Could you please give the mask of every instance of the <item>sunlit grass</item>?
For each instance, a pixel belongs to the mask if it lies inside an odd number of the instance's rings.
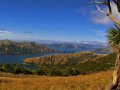
[[[31,76],[17,75],[19,76],[13,75],[7,75],[4,77],[0,77],[0,90],[106,90],[106,89],[109,85],[111,81],[112,77],[112,71],[105,71],[107,72],[102,72],[88,75],[84,75],[69,77],[56,77],[40,76]]]

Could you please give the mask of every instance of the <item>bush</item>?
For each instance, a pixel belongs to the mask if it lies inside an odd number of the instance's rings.
[[[46,75],[48,73],[44,70],[39,68],[39,69],[34,70],[33,73],[33,74],[38,75]]]
[[[21,73],[26,75],[27,74],[32,74],[33,73],[32,70],[23,68],[21,69]]]
[[[0,71],[3,72],[11,73],[18,74],[32,74],[32,70],[26,69],[21,66],[23,65],[11,64],[3,64],[2,66],[1,64]]]
[[[63,73],[59,70],[55,69],[50,69],[47,74],[49,76],[61,76],[62,74]]]
[[[64,76],[68,76],[79,75],[80,73],[80,71],[74,68],[68,68],[64,70],[63,69],[62,75]]]

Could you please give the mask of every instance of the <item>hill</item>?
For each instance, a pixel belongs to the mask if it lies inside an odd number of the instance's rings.
[[[111,48],[109,47],[105,47],[107,48],[99,48],[92,50],[92,52],[97,53],[102,53],[100,54],[104,53],[108,54],[112,52],[113,52]]]
[[[46,52],[54,52],[55,50],[48,48],[48,47],[41,44],[40,44],[33,42],[18,42],[7,40],[0,40],[0,53],[11,54],[16,54],[31,53]]]
[[[46,56],[31,58],[27,58],[23,61],[26,63],[30,63],[40,65],[59,65],[57,64],[62,65],[64,65],[69,63],[70,59],[75,58],[79,58],[79,60],[77,60],[73,61],[79,63],[80,61],[84,61],[85,59],[92,58],[97,56],[98,55],[91,52],[79,52],[81,53],[76,53],[66,54],[62,54],[54,55]]]
[[[65,70],[69,68],[71,68],[79,70],[81,72],[95,72],[108,70],[114,67],[115,59],[115,54],[98,54],[90,52],[80,52],[80,53],[64,54],[66,55],[60,54],[62,55],[55,55],[47,56],[32,58],[28,58],[23,61],[28,64],[39,65],[37,66],[47,68],[51,69],[50,68],[54,70]]]

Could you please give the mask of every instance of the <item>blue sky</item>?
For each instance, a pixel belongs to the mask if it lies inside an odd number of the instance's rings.
[[[10,39],[29,40],[46,40],[65,41],[90,41],[94,41],[105,42],[106,40],[105,36],[105,32],[112,24],[110,20],[105,16],[101,15],[96,9],[94,6],[90,6],[86,4],[91,0],[0,0],[0,39]]]

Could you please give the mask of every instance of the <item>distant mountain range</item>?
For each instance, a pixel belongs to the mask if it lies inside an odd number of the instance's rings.
[[[54,52],[55,50],[48,48],[48,47],[41,44],[39,44],[35,42],[19,42],[7,40],[0,40],[0,53],[12,54],[16,54],[31,53],[46,52]]]
[[[105,43],[94,41],[85,41],[75,42],[71,42],[59,41],[45,40],[37,40],[36,42],[47,45],[56,44],[65,44],[63,43],[67,44],[65,43],[70,44],[85,44],[98,45],[107,46],[107,44]]]
[[[44,52],[52,52],[56,51],[69,52],[75,52],[90,51],[97,53],[106,53],[111,52],[106,43],[94,42],[87,41],[77,42],[70,42],[54,41],[47,40],[33,41],[16,41],[4,40],[0,40],[0,52],[3,53],[19,54],[20,53],[29,53]]]
[[[59,41],[61,42],[57,41],[39,41],[39,43],[41,43],[49,47],[50,48],[57,50],[59,50],[67,52],[77,52],[86,51],[90,51],[100,53],[106,53],[110,52],[110,50],[107,45],[106,43],[94,42],[87,41],[77,42],[65,42]]]

